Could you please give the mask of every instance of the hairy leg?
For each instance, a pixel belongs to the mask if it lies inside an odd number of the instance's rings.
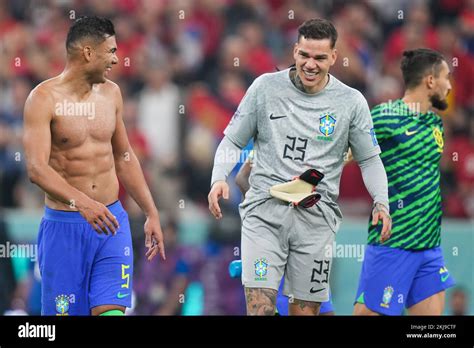
[[[247,307],[247,315],[262,315],[271,316],[275,315],[276,305],[277,290],[266,288],[249,288],[245,287],[245,292]]]
[[[409,315],[442,315],[444,309],[445,297],[445,290],[439,292],[408,308]]]
[[[380,315],[380,314],[371,310],[365,306],[365,304],[360,303],[356,303],[354,306],[354,308],[353,315],[358,316],[376,316]]]
[[[319,312],[321,303],[319,302],[306,301],[302,300],[294,299],[289,305],[289,315],[296,315],[301,316],[306,315],[310,315],[314,316],[319,315]]]

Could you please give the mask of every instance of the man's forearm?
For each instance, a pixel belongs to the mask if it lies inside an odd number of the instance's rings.
[[[66,180],[47,164],[43,164],[41,165],[28,165],[28,174],[30,181],[38,186],[48,195],[54,199],[69,205],[73,208],[80,208],[83,201],[90,198],[85,194],[69,184]]]
[[[245,196],[246,192],[250,189],[249,178],[251,170],[251,163],[249,159],[247,159],[247,160],[241,167],[239,171],[236,176],[235,180],[237,185],[241,191],[243,196]]]
[[[388,183],[386,173],[382,162],[378,154],[360,162],[359,163],[361,170],[364,183],[368,191],[375,203],[380,203],[384,205],[389,210],[388,187]]]
[[[215,155],[211,181],[211,187],[217,181],[226,181],[228,176],[238,162],[240,157],[241,152],[241,148],[236,145],[230,141],[228,137],[224,137],[218,147]]]
[[[121,158],[115,162],[117,175],[120,181],[124,186],[126,191],[139,206],[147,217],[159,214],[150,191],[144,177],[142,169],[136,156],[133,151],[129,151],[129,156],[126,158]]]

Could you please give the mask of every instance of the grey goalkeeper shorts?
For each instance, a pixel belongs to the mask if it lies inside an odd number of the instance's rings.
[[[269,288],[277,290],[284,275],[284,294],[291,299],[319,302],[329,301],[329,279],[332,260],[332,252],[328,251],[332,248],[336,233],[329,226],[320,209],[316,205],[310,208],[294,208],[276,198],[272,198],[246,212],[243,217],[242,226],[241,256],[242,260],[242,282],[244,287],[255,288]]]

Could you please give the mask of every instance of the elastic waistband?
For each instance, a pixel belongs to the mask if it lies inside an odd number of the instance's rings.
[[[57,221],[68,222],[83,223],[87,223],[84,217],[77,211],[65,211],[52,209],[46,206],[44,214],[44,219],[48,220]],[[119,200],[107,206],[107,207],[112,214],[117,217],[121,214],[125,212],[125,211]]]

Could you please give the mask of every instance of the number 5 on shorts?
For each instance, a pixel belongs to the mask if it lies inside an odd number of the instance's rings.
[[[130,276],[127,272],[126,274],[126,270],[130,268],[130,266],[128,265],[123,264],[121,265],[122,269],[122,280],[126,280],[126,282],[120,286],[123,288],[129,288],[129,284]]]

